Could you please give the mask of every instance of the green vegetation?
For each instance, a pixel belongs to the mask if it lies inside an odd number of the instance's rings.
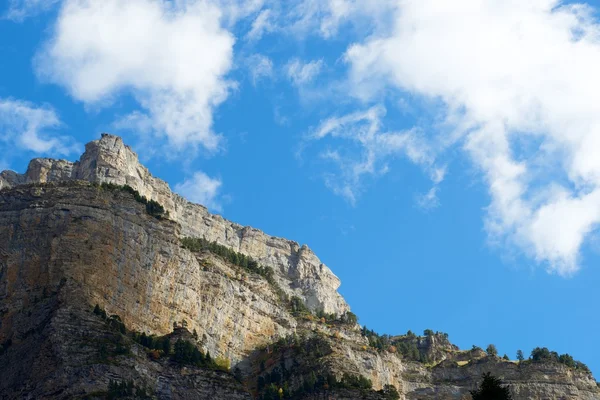
[[[408,342],[401,342],[396,345],[398,352],[403,355],[403,359],[413,361],[422,362],[426,363],[428,361],[426,355],[421,353],[418,348],[415,342],[412,341]]]
[[[361,331],[362,335],[368,339],[370,347],[379,351],[387,350],[401,355],[403,359],[428,364],[432,362],[429,355],[418,347],[417,337],[412,331],[408,331],[406,335],[403,337],[393,339],[391,336],[384,334],[385,335],[380,335],[364,326],[363,326]],[[435,332],[427,328],[424,332],[425,337],[441,336],[447,339],[449,334],[442,332]]]
[[[385,400],[399,400],[400,396],[395,386],[387,384],[385,385],[384,385],[383,389],[379,391],[378,392],[384,395]]]
[[[322,320],[327,323],[340,323],[354,325],[358,322],[357,316],[353,313],[349,311],[339,316],[326,313],[322,310],[318,310],[314,315],[306,306],[302,300],[296,296],[288,297],[287,295],[276,282],[272,268],[261,265],[251,257],[235,251],[228,247],[208,240],[203,238],[191,238],[187,237],[180,240],[183,247],[193,252],[208,251],[221,257],[228,262],[241,268],[249,273],[256,274],[265,279],[271,286],[273,290],[278,296],[282,303],[286,304],[291,313],[296,317],[307,317],[310,319],[317,318]]]
[[[153,199],[148,199],[144,196],[141,196],[139,192],[128,185],[118,185],[104,182],[99,187],[105,190],[117,191],[123,191],[132,194],[135,200],[140,203],[146,205],[146,212],[150,215],[158,219],[169,218],[168,212],[165,212],[164,207]]]
[[[493,344],[489,344],[486,349],[486,352],[488,356],[492,357],[496,357],[498,354],[498,352],[496,346]]]
[[[121,382],[110,380],[106,397],[108,399],[130,398],[141,399],[151,399],[151,397],[148,393],[146,389],[138,386],[134,385],[133,381]]]
[[[523,351],[519,349],[520,350],[517,350],[516,356],[518,361],[520,362],[524,361],[524,356]]]
[[[182,247],[194,252],[197,252],[206,250],[220,256],[228,262],[241,268],[250,273],[256,274],[264,278],[271,286],[274,291],[279,297],[282,302],[288,303],[288,298],[284,291],[279,286],[275,280],[272,268],[259,265],[259,263],[250,257],[235,251],[228,247],[207,240],[203,238],[190,238],[188,237],[181,240]]]
[[[274,373],[268,374],[266,379],[261,376],[258,380],[259,399],[264,400],[271,400],[301,397],[306,394],[322,392],[328,390],[344,388],[345,389],[372,390],[372,381],[362,376],[352,375],[344,373],[340,381],[332,374],[320,374],[313,371],[303,378],[303,384],[295,390],[290,390],[288,382],[283,375],[277,369]],[[392,385],[387,385],[381,392],[386,395],[386,399],[397,400],[399,397],[397,390]]]
[[[133,340],[145,347],[152,350],[157,350],[161,351],[166,355],[170,354],[171,350],[170,340],[169,340],[168,336],[165,336],[158,338],[152,335],[149,336],[144,333],[132,332],[132,336]]]
[[[590,373],[589,367],[583,363],[579,361],[574,360],[572,356],[568,354],[564,354],[560,355],[555,351],[551,351],[545,347],[541,348],[537,347],[532,350],[530,360],[535,363],[540,362],[554,362],[562,364],[568,367],[576,370],[580,370],[585,372]]]
[[[379,351],[382,351],[388,348],[392,344],[390,336],[386,334],[380,335],[373,330],[368,329],[365,324],[361,330],[361,334],[368,339],[369,346]]]
[[[153,359],[158,359],[162,356],[169,356],[173,362],[183,365],[190,365],[228,372],[230,365],[228,359],[222,358],[212,359],[209,353],[205,354],[200,351],[192,342],[179,338],[171,350],[171,342],[169,336],[157,337],[153,335],[147,335],[143,332],[128,331],[118,315],[107,316],[107,312],[98,305],[96,305],[93,312],[105,321],[112,330],[123,335],[118,337],[115,342],[115,349],[111,355],[129,354],[129,349],[123,345],[122,339],[125,335],[149,350],[149,356]],[[100,359],[105,360],[109,354],[106,344],[102,343],[99,348]],[[187,324],[184,320],[181,325],[185,328]],[[174,329],[178,329],[177,323],[174,323]]]
[[[294,334],[283,338],[263,348],[260,357],[256,359],[256,365],[262,373],[257,379],[258,399],[275,399],[304,398],[304,394],[316,393],[337,388],[368,390],[372,388],[371,381],[364,377],[346,374],[342,376],[340,380],[330,373],[321,361],[321,358],[332,353],[331,345],[324,335],[316,334],[309,337]],[[288,359],[296,360],[292,366],[285,364]]]
[[[509,388],[502,385],[502,381],[499,379],[493,376],[488,372],[488,373],[483,374],[483,380],[480,386],[476,390],[470,391],[473,400],[512,400]]]

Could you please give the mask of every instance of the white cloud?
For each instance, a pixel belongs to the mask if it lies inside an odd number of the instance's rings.
[[[49,10],[61,1],[59,0],[9,0],[7,10],[2,17],[17,22],[21,22],[27,18],[38,15]]]
[[[348,23],[359,26],[368,34],[388,26],[389,9],[395,7],[396,0],[304,0],[294,2],[284,3],[288,6],[283,9],[279,27],[282,31],[289,32],[300,38],[314,34],[326,39],[334,38],[338,32],[340,27]],[[377,19],[377,24],[370,23],[372,19]]]
[[[364,111],[355,112],[343,116],[330,118],[324,121],[306,138],[310,141],[323,140],[327,138],[342,140],[335,148],[321,153],[321,158],[335,163],[339,169],[339,173],[330,173],[325,175],[325,183],[335,193],[342,196],[353,205],[356,204],[357,198],[363,189],[363,176],[377,176],[387,173],[388,167],[387,162],[393,157],[404,156],[417,165],[421,166],[429,175],[435,186],[443,180],[445,168],[437,166],[434,149],[414,130],[398,132],[389,132],[384,130],[382,126],[382,119],[385,115],[386,110],[381,106],[376,106]]]
[[[220,137],[212,131],[214,109],[225,100],[232,85],[225,77],[231,67],[234,39],[230,33],[221,27],[222,11],[216,5],[203,1],[129,0],[125,2],[114,0],[93,1],[87,0],[65,0],[51,38],[36,58],[36,68],[41,77],[64,86],[74,98],[94,107],[104,106],[123,93],[131,93],[144,111],[125,119],[131,122],[139,121],[144,126],[151,126],[155,135],[167,137],[170,144],[179,149],[200,145],[211,151],[218,149]],[[229,16],[235,8],[236,2],[220,2],[230,4]]]
[[[260,40],[265,33],[271,32],[275,30],[275,26],[272,20],[272,11],[269,9],[265,9],[260,12],[253,22],[250,30],[246,35],[246,39],[252,41],[256,41]]]
[[[427,193],[423,194],[417,196],[417,204],[421,209],[426,210],[430,210],[438,207],[440,204],[438,196],[439,186],[433,186]]]
[[[11,151],[4,150],[5,155],[11,155],[14,148],[39,153],[66,155],[79,150],[78,145],[71,138],[50,133],[54,129],[59,128],[62,124],[54,109],[48,106],[37,106],[28,102],[17,100],[0,98],[0,140],[5,146],[12,147]]]
[[[253,84],[256,85],[260,80],[265,78],[269,78],[273,76],[273,62],[267,57],[263,55],[259,54],[254,54],[248,58],[247,63],[252,80]]]
[[[289,79],[297,86],[305,85],[311,83],[315,77],[319,75],[322,69],[324,64],[323,60],[315,60],[308,62],[304,62],[295,57],[287,63],[285,67],[286,73]]]
[[[222,212],[222,207],[221,200],[219,199],[222,182],[218,179],[211,178],[201,171],[197,171],[191,178],[185,180],[181,183],[175,185],[175,191],[190,201],[201,204],[214,211]]]
[[[600,76],[597,72],[600,65],[600,28],[589,6],[552,0],[521,1],[513,0],[459,0],[451,2],[432,0],[403,0],[398,3],[394,28],[386,34],[375,35],[349,48],[345,56],[351,67],[350,78],[355,95],[367,99],[391,87],[440,102],[446,123],[463,142],[465,149],[484,174],[491,197],[486,226],[492,238],[516,245],[554,272],[567,276],[578,269],[581,246],[600,221]]]

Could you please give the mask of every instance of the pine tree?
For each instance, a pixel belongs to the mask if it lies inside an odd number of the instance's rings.
[[[517,359],[520,363],[521,362],[524,360],[524,356],[523,351],[519,349],[518,351],[517,349],[517,355],[516,353]]]
[[[483,375],[483,380],[479,388],[475,390],[470,392],[473,400],[513,400],[508,387],[504,387],[501,380],[493,376],[489,372],[484,374]]]
[[[488,356],[497,356],[498,353],[497,350],[496,346],[492,344],[488,345],[488,346],[486,350],[487,355],[488,353]]]

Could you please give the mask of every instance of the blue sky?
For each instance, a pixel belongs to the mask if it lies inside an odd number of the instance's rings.
[[[341,292],[364,324],[380,332],[393,334],[430,329],[448,332],[452,341],[464,348],[495,343],[502,355],[541,346],[572,354],[600,374],[600,354],[594,344],[599,327],[600,240],[596,229],[600,220],[600,95],[600,28],[597,17],[599,2],[458,0],[445,4],[432,0],[338,0],[254,1],[222,0],[132,1],[9,0],[0,11],[0,168],[24,171],[30,158],[40,156],[76,159],[86,143],[105,131],[123,136],[154,174],[168,181],[172,188],[232,220],[309,245],[342,280]]]

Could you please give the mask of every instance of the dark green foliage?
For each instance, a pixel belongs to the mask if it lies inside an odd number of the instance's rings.
[[[108,351],[106,346],[103,342],[99,347],[98,352],[98,356],[100,360],[106,360],[108,356]]]
[[[93,311],[94,313],[95,314],[101,317],[101,318],[106,320],[107,319],[107,315],[104,309],[100,308],[98,304],[97,303]]]
[[[277,400],[281,398],[279,392],[279,388],[275,384],[271,384],[265,388],[262,396],[261,397],[262,400]]]
[[[524,356],[523,351],[519,349],[520,350],[517,350],[516,356],[518,361],[521,362],[524,360]]]
[[[114,331],[119,332],[123,334],[127,334],[127,330],[124,324],[121,319],[118,315],[114,315],[108,316],[105,310],[101,308],[97,303],[94,308],[93,313],[101,318],[106,321],[107,325]]]
[[[179,364],[186,365],[193,365],[199,367],[204,367],[219,370],[224,370],[222,366],[218,365],[211,357],[209,352],[204,354],[192,343],[186,340],[178,339],[173,347],[173,352],[171,356],[171,360]]]
[[[157,202],[153,200],[149,200],[146,204],[146,210],[148,214],[156,218],[161,219],[165,212],[165,211],[162,205]]]
[[[545,347],[541,348],[537,347],[531,351],[531,358],[532,362],[555,362],[563,364],[570,368],[583,371],[589,373],[590,371],[588,367],[583,363],[579,361],[574,360],[572,356],[568,354],[559,355],[556,351],[551,351]]]
[[[400,396],[395,386],[387,384],[385,385],[384,385],[383,389],[378,392],[381,393],[384,395],[385,400],[396,400],[400,399]]]
[[[151,398],[148,394],[146,389],[134,385],[133,381],[121,382],[110,380],[109,382],[107,394],[107,399],[131,398],[142,399],[149,399]]]
[[[372,384],[371,380],[361,375],[357,376],[355,375],[351,375],[344,373],[341,381],[339,384],[340,387],[350,388],[363,389],[372,389]]]
[[[489,344],[486,350],[487,355],[491,357],[494,357],[498,355],[498,352],[496,346],[493,344]]]
[[[201,366],[205,363],[206,359],[203,353],[199,351],[197,347],[192,344],[191,342],[178,339],[173,348],[172,360],[178,363],[183,364],[189,364],[194,365]]]
[[[115,191],[116,190],[123,191],[129,193],[133,196],[136,201],[146,206],[146,212],[150,215],[158,219],[168,218],[168,213],[165,213],[164,207],[153,199],[148,200],[145,196],[141,196],[139,192],[128,185],[118,185],[104,182],[100,186],[102,189]]]
[[[483,380],[479,388],[470,392],[473,400],[513,400],[508,387],[504,387],[501,380],[493,376],[489,372],[484,374],[483,375]]]
[[[571,355],[567,354],[564,354],[559,356],[559,362],[571,368],[575,368],[576,366],[576,362]]]
[[[389,335],[380,335],[373,330],[370,330],[364,325],[361,330],[362,335],[366,337],[369,342],[369,346],[378,350],[378,351],[382,351],[392,344],[391,343]]]
[[[424,332],[424,336],[429,337],[429,336],[433,336],[434,334],[434,332],[430,329],[425,329]]]
[[[531,351],[531,357],[532,361],[536,362],[553,361],[558,361],[558,353],[554,352],[551,352],[548,348],[544,347],[543,348],[537,347]]]
[[[510,360],[507,354],[504,354],[503,359],[509,361]]]
[[[300,316],[304,314],[311,314],[310,310],[306,307],[304,303],[300,298],[296,296],[292,296],[290,299],[289,303],[289,307],[291,311],[294,316]]]
[[[183,238],[181,241],[182,247],[194,252],[206,250],[211,252],[220,256],[230,263],[238,266],[251,273],[257,274],[264,278],[272,287],[282,301],[287,303],[288,299],[286,294],[279,286],[275,280],[272,268],[259,265],[255,260],[250,257],[235,251],[227,247],[214,242],[209,241],[203,238]]]
[[[119,382],[111,380],[109,382],[107,395],[108,399],[116,399],[120,398],[133,396],[134,386],[132,381],[124,382]]]
[[[398,339],[400,340],[393,340],[388,334],[380,335],[364,326],[361,331],[363,336],[367,337],[369,342],[369,346],[380,351],[387,350],[392,345],[396,347],[398,354],[402,355],[402,359],[425,363],[429,363],[432,361],[429,357],[426,352],[420,350],[417,345],[416,341],[410,340],[417,337],[410,330],[407,335],[408,340]],[[447,334],[440,332],[435,333],[430,330],[425,330],[425,333],[431,336],[436,335],[441,335],[447,338]]]
[[[163,351],[166,355],[170,354],[171,347],[169,337],[167,336],[160,337],[158,338],[153,335],[149,336],[144,333],[133,332],[133,340],[145,347],[154,350],[159,350]]]
[[[107,322],[109,326],[110,327],[114,330],[119,332],[123,334],[126,334],[127,332],[126,328],[120,317],[117,315],[112,315],[106,319]]]
[[[352,375],[345,373],[339,382],[333,374],[322,374],[312,371],[303,379],[303,384],[295,391],[290,391],[288,382],[284,378],[284,376],[277,367],[272,373],[265,376],[259,376],[257,383],[257,388],[260,394],[259,397],[262,400],[271,400],[283,398],[300,398],[305,394],[312,393],[339,388],[365,390],[372,390],[372,382],[368,379],[362,376]],[[385,394],[385,399],[394,400],[400,399],[397,390],[392,385],[386,385],[383,390],[378,392]]]
[[[400,342],[395,344],[399,353],[403,356],[403,359],[414,361],[421,361],[423,357],[422,357],[420,352],[415,342],[411,341],[406,342]]]
[[[343,314],[341,318],[342,322],[346,323],[350,325],[354,325],[358,323],[358,317],[353,313],[349,311],[348,311],[344,314]]]

